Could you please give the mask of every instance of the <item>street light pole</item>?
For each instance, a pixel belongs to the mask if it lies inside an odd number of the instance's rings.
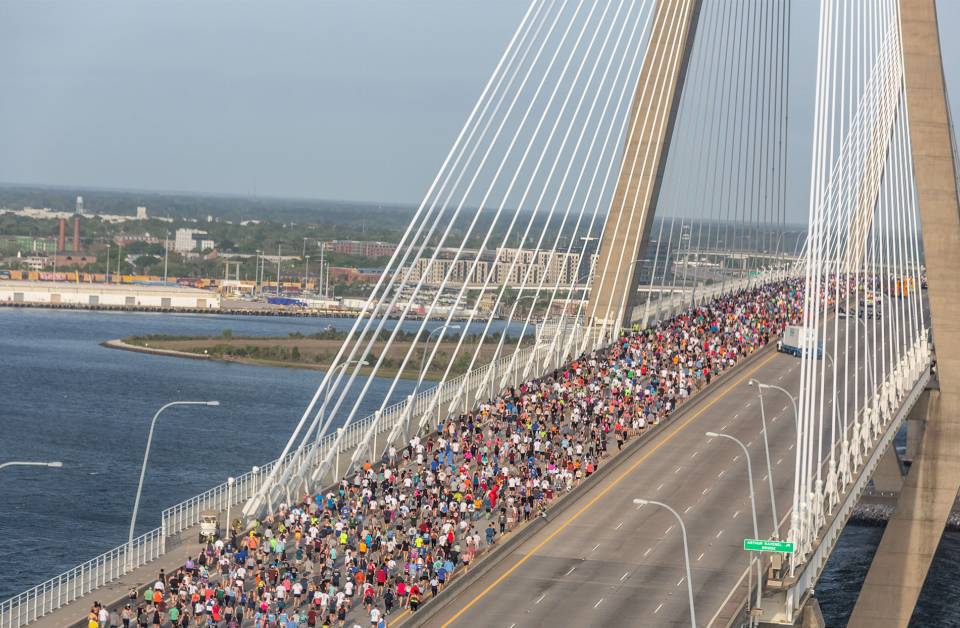
[[[146,469],[156,422],[160,414],[167,408],[178,405],[195,405],[218,406],[220,401],[174,401],[166,404],[159,409],[154,416],[151,422],[148,434],[148,438],[142,463],[140,476],[129,529],[128,540],[128,551],[132,549],[134,532]]]
[[[62,468],[63,464],[61,461],[40,462],[28,461],[8,461],[10,462],[0,463],[0,469],[13,466],[40,466],[52,468]]]
[[[231,509],[233,497],[233,489],[235,482],[235,478],[231,476],[227,478],[228,493],[226,513],[226,532],[228,541],[232,541]]]
[[[420,369],[413,393],[409,397],[407,412],[407,419],[406,436],[409,437],[410,425],[412,417],[412,406],[413,400],[419,392],[419,388],[425,375],[425,361],[428,347],[430,340],[436,333],[451,329],[461,329],[461,325],[445,325],[433,329],[428,335],[424,343],[424,348],[421,359]]]
[[[790,392],[781,386],[761,383],[756,380],[751,380],[755,382],[759,390],[766,388],[774,389],[783,393],[790,399],[794,412],[795,428],[799,433],[799,418],[797,400]],[[793,537],[798,546],[799,537],[797,537],[799,524],[799,508],[793,507],[791,514],[791,521],[789,529],[789,535]],[[799,476],[800,455],[799,450],[795,456],[795,483],[794,506],[797,506],[797,484]],[[790,564],[791,576],[794,574],[796,562],[796,552],[791,557]]]
[[[796,425],[797,427],[799,418],[798,413],[797,399],[787,390],[781,386],[762,383],[752,378],[749,383],[757,386],[759,390],[766,389],[771,389],[779,391],[786,395],[790,399],[794,412],[795,427]]]
[[[727,439],[736,443],[742,450],[746,459],[748,475],[749,490],[754,537],[759,539],[756,504],[755,500],[752,470],[752,466],[748,449],[741,440],[727,434],[708,431],[705,435],[711,438],[717,437]],[[760,609],[762,598],[762,577],[761,566],[758,560],[757,567],[758,583],[756,607]]]
[[[448,329],[452,330],[461,328],[461,325],[443,325],[432,330],[426,339],[423,353],[422,354],[420,369],[420,374],[418,378],[418,382],[417,387],[419,387],[419,382],[422,378],[424,374],[424,369],[426,354],[430,339],[437,333]],[[414,394],[416,394],[416,390]]]
[[[696,628],[695,609],[693,595],[693,586],[690,565],[689,553],[686,530],[684,523],[679,514],[667,504],[657,501],[638,498],[633,500],[633,504],[642,505],[650,504],[659,506],[669,511],[678,521],[682,535],[684,554],[686,577],[688,585],[688,592],[690,616],[690,620],[692,628]]]
[[[281,263],[282,259],[281,254],[281,246],[282,245],[278,244],[277,270],[277,284],[276,295],[279,296],[280,294],[280,289]]]
[[[165,286],[167,285],[168,275],[168,269],[169,235],[167,234],[164,241],[164,261],[163,282]]]
[[[334,366],[331,370],[327,385],[328,390],[321,405],[320,411],[322,411],[326,406],[329,399],[331,389],[335,382],[336,374],[338,370],[343,371],[349,366],[357,364],[363,366],[369,365],[368,360],[349,360],[341,364]],[[321,434],[318,428],[315,442],[319,444]],[[307,443],[303,440],[303,444]]]
[[[259,277],[260,255],[261,251],[257,248],[255,258],[255,268],[254,279],[253,296],[256,296],[259,288]]]
[[[748,383],[754,385],[758,385],[758,395],[761,413],[762,430],[764,446],[766,467],[768,471],[769,488],[771,503],[771,512],[773,520],[773,540],[779,540],[779,525],[777,517],[778,512],[776,506],[774,484],[772,472],[769,444],[763,399],[761,384],[752,378]]]

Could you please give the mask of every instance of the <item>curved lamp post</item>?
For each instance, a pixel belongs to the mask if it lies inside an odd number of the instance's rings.
[[[659,506],[669,511],[678,521],[682,535],[686,575],[688,586],[688,593],[691,627],[696,628],[695,609],[693,595],[693,587],[690,567],[690,563],[686,529],[683,521],[679,514],[673,508],[666,504],[658,501],[636,498],[633,503],[639,505],[643,505],[650,504]]]
[[[219,406],[219,401],[177,401],[168,403],[163,406],[157,411],[152,420],[150,425],[146,447],[142,463],[138,486],[131,518],[128,537],[128,548],[132,550],[134,532],[146,469],[156,422],[161,413],[166,409],[173,406],[182,405],[192,405]]]

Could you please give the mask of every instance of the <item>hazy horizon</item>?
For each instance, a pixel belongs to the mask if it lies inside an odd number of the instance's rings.
[[[398,4],[385,2],[345,3],[286,0],[268,5],[257,3],[104,0],[94,12],[74,2],[51,0],[43,3],[20,1],[0,3],[0,72],[7,97],[0,102],[0,181],[9,186],[265,199],[301,200],[410,206],[418,205],[528,3],[508,0],[464,4],[427,0]],[[794,4],[794,62],[792,83],[812,79],[815,47],[815,3]],[[790,108],[791,163],[810,163],[808,120],[813,104],[795,96]],[[944,63],[954,108],[960,107],[960,41],[942,37]],[[790,218],[802,219],[806,212],[807,166],[790,169]],[[942,33],[960,30],[960,3],[938,2]]]

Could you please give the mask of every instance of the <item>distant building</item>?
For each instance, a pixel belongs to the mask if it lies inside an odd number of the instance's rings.
[[[53,238],[41,238],[29,236],[0,236],[0,256],[24,256],[42,254],[42,255],[56,253],[57,240]]]
[[[148,220],[147,208],[143,206],[138,206],[136,212],[136,218],[139,220]]]
[[[338,240],[333,240],[324,243],[326,251],[347,255],[371,258],[390,257],[396,251],[397,245],[391,243],[376,241]]]
[[[377,281],[383,273],[383,269],[360,268],[331,266],[329,269],[329,275],[330,281],[337,283],[348,283],[361,282],[368,283]]]
[[[56,256],[56,265],[61,268],[70,266],[83,267],[91,266],[96,263],[97,259],[95,255],[80,253],[61,253]]]
[[[215,248],[215,243],[208,235],[206,231],[196,229],[182,228],[176,230],[175,236],[174,251],[181,253],[188,253],[194,251],[201,251]]]
[[[75,214],[80,215],[84,215],[84,204],[83,197],[78,195],[76,198],[75,207]]]
[[[160,239],[154,236],[147,234],[121,234],[114,236],[113,241],[120,246],[127,246],[135,242],[143,242],[147,244],[157,244],[162,243]]]
[[[464,250],[457,254],[455,250],[441,249],[433,261],[425,257],[419,258],[412,264],[411,279],[416,280],[423,278],[426,285],[438,286],[446,282],[455,284],[481,285],[487,282],[495,286],[505,285],[513,287],[530,286],[561,287],[585,282],[589,269],[581,261],[581,255],[577,253],[554,252],[512,248],[499,248],[494,251],[481,253],[474,250]],[[590,257],[590,264],[595,263],[596,255]]]
[[[23,265],[29,270],[34,271],[38,271],[43,270],[43,268],[53,263],[53,258],[45,256],[35,256],[27,256],[22,258]]]
[[[201,289],[179,286],[163,286],[35,281],[22,281],[0,280],[0,303],[66,304],[79,306],[112,307],[151,307],[169,309],[197,309],[216,310],[220,308],[220,294]]]

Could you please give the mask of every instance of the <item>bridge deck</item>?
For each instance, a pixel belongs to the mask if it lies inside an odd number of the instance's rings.
[[[661,437],[634,451],[611,476],[582,494],[573,506],[499,561],[499,567],[447,600],[434,617],[416,618],[427,625],[487,626],[584,625],[690,625],[679,530],[671,514],[652,506],[636,507],[631,501],[638,496],[666,501],[680,512],[687,524],[699,624],[711,620],[744,577],[748,559],[741,546],[743,538],[753,536],[743,457],[726,443],[708,441],[703,432],[720,429],[751,443],[757,485],[758,521],[763,536],[770,532],[769,500],[759,479],[764,477],[757,392],[746,381],[762,373],[765,379],[797,380],[800,361],[768,351],[704,399],[688,408]],[[772,458],[781,516],[790,505],[786,496],[792,487],[792,411],[780,400],[768,400]]]
[[[756,388],[747,384],[751,377],[798,392],[801,360],[767,349],[699,400],[683,408],[666,431],[617,462],[618,468],[596,485],[589,488],[551,522],[522,543],[491,559],[497,563],[493,569],[414,618],[401,614],[404,625],[445,626],[502,626],[506,628],[547,625],[690,625],[680,531],[673,516],[656,506],[634,506],[633,498],[655,499],[669,504],[681,514],[687,527],[698,626],[726,626],[746,598],[748,554],[742,549],[742,540],[753,535],[745,462],[736,444],[704,437],[705,431],[721,431],[743,440],[751,453],[760,537],[770,538],[772,521]],[[764,397],[781,536],[786,534],[793,489],[794,414],[787,397],[769,390]],[[842,342],[836,360],[843,361]]]

